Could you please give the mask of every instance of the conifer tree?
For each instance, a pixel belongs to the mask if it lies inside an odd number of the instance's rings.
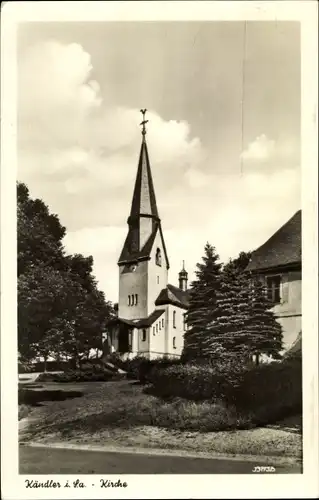
[[[215,339],[229,355],[237,354],[241,359],[249,357],[248,352],[249,340],[246,334],[246,328],[249,318],[249,306],[250,300],[249,289],[249,285],[245,276],[236,266],[229,265],[222,271],[220,289],[217,300],[218,311],[218,315],[215,320],[215,329],[218,333]]]
[[[207,243],[204,250],[205,254],[203,258],[203,262],[197,264],[196,279],[191,285],[189,307],[186,317],[188,329],[185,334],[184,341],[183,359],[187,361],[202,358],[209,358],[211,353],[211,348],[212,336],[214,332],[214,319],[218,314],[216,306],[218,292],[220,287],[221,264],[219,261],[219,257],[214,247]]]
[[[260,355],[264,354],[274,359],[281,359],[280,351],[283,349],[282,342],[283,338],[281,325],[278,323],[272,310],[272,303],[268,300],[264,283],[259,278],[254,278],[250,289],[251,299],[249,311],[249,315],[246,328],[246,334],[250,340],[250,348],[255,357],[257,365],[259,363]]]

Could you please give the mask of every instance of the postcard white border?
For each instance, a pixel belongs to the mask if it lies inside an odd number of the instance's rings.
[[[317,223],[318,150],[317,146],[318,128],[318,36],[317,23],[318,9],[316,1],[279,1],[211,2],[207,1],[129,2],[8,2],[2,6],[1,27],[1,108],[2,112],[1,135],[1,353],[1,441],[2,493],[4,500],[76,498],[193,498],[309,498],[318,496],[318,312],[318,273],[317,258],[318,254]],[[16,33],[17,23],[35,21],[131,21],[136,20],[213,21],[258,20],[297,21],[301,22],[302,52],[302,171],[303,251],[303,390],[304,412],[304,473],[300,475],[234,475],[230,478],[226,475],[134,475],[118,476],[129,483],[126,489],[103,489],[88,487],[84,490],[48,489],[26,489],[24,485],[25,476],[18,474],[17,370],[16,365],[17,342],[16,263],[16,45]],[[89,485],[96,480],[96,476],[66,476],[72,480],[78,477]],[[66,475],[45,476],[58,481],[65,481]],[[35,479],[43,480],[43,476],[30,476]]]

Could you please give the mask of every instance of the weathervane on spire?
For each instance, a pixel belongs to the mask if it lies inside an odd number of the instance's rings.
[[[145,115],[147,111],[147,109],[141,109],[140,112],[142,113],[143,117],[143,119],[141,123],[139,124],[142,125],[142,132],[143,138],[145,138],[146,132],[146,126],[145,128],[146,122],[147,124],[149,120],[145,120]]]

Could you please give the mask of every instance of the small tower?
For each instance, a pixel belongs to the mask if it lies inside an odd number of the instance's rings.
[[[188,274],[186,270],[185,269],[185,264],[183,260],[183,267],[179,274],[179,288],[184,291],[186,291],[187,290]]]

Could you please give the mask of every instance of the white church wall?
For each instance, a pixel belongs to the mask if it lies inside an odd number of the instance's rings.
[[[177,307],[173,305],[168,305],[168,316],[167,329],[168,327],[167,336],[167,353],[172,356],[180,356],[182,352],[183,348],[184,340],[184,316],[185,310],[181,308]]]
[[[148,262],[148,315],[152,313],[155,309],[155,302],[161,290],[167,286],[168,274],[162,241],[159,230],[155,238],[149,261]],[[156,265],[156,254],[158,248],[161,253],[161,266]]]
[[[142,355],[150,350],[150,328],[142,328],[144,329],[139,329],[137,330],[138,348],[138,353]]]
[[[137,262],[135,271],[123,272],[125,266],[120,266],[119,271],[119,308],[118,313],[120,318],[127,319],[138,319],[148,316],[148,310],[147,292],[148,286],[148,261]],[[132,294],[134,298],[132,302]],[[130,302],[129,300],[129,296],[131,296]],[[137,303],[135,301],[137,295]]]
[[[165,346],[166,333],[167,323],[167,314],[166,311],[163,315],[154,322],[150,329],[150,350],[153,357],[159,357],[164,355],[166,351]]]

